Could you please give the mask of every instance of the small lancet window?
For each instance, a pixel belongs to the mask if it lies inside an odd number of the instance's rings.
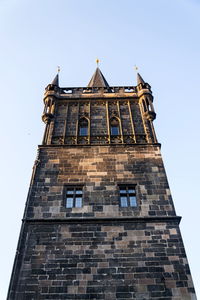
[[[149,111],[151,111],[151,107],[149,103],[148,99],[146,99],[148,110]]]
[[[119,135],[120,133],[119,126],[119,122],[117,118],[112,118],[110,122],[110,131],[111,135]]]
[[[88,120],[86,118],[82,118],[79,122],[79,136],[87,136],[88,134]]]
[[[143,109],[145,113],[147,109],[146,108],[145,101],[143,100],[142,99]]]

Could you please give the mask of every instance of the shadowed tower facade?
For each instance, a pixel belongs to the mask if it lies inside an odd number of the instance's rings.
[[[138,74],[136,86],[110,86],[98,67],[87,87],[63,88],[59,86],[59,75],[47,86],[44,96],[44,111],[42,116],[45,126],[43,142],[38,148],[38,154],[34,166],[15,260],[7,300],[38,299],[159,299],[196,299],[194,288],[179,228],[180,217],[176,215],[160,151],[160,145],[157,140],[153,124],[156,115],[153,105],[153,98],[150,85]]]

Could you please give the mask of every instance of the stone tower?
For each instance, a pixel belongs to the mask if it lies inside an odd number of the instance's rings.
[[[157,141],[153,123],[156,116],[153,105],[153,98],[150,85],[138,74],[136,86],[110,86],[98,67],[87,87],[60,88],[58,75],[46,88],[44,96],[44,110],[42,118],[46,125],[42,144],[38,149],[38,155],[33,168],[33,173],[29,190],[7,300],[64,299],[166,299],[183,300],[196,299],[194,288],[179,228],[180,217],[176,215],[160,152],[160,145]]]

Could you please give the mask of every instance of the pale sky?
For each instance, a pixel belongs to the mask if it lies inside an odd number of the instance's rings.
[[[43,107],[42,99],[45,86],[54,78],[58,64],[61,68],[60,83],[61,87],[86,86],[96,68],[95,59],[100,58],[100,68],[110,85],[136,85],[134,65],[137,65],[142,76],[152,87],[157,118],[154,123],[158,139],[162,146],[162,153],[177,214],[182,216],[181,230],[197,294],[200,298],[200,265],[199,250],[200,204],[198,192],[200,163],[199,158],[200,139],[199,126],[200,97],[199,93],[200,81],[200,0],[53,0],[0,0],[0,50],[1,116],[0,120],[1,124],[0,136],[1,140],[1,211],[0,284],[0,299],[6,299],[7,292],[27,194],[33,165],[36,155],[37,145],[41,143],[44,127],[41,118]]]

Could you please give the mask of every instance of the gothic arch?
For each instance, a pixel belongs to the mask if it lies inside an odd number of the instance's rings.
[[[120,135],[120,122],[118,117],[114,116],[110,118],[110,134],[113,135]]]
[[[89,129],[89,119],[85,117],[81,117],[79,120],[78,129],[78,135],[81,136],[88,136],[89,132],[88,133]]]

